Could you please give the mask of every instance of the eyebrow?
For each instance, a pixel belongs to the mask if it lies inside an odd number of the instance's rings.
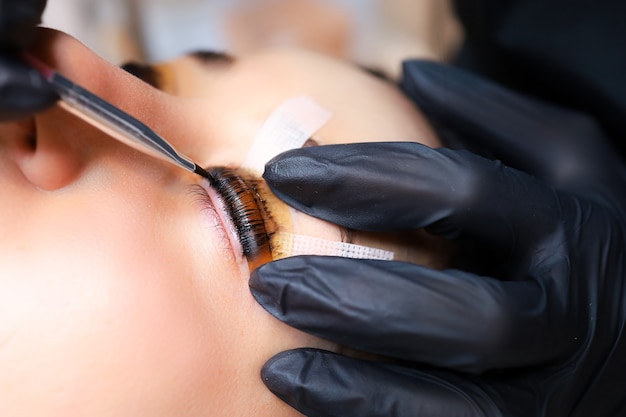
[[[223,52],[218,51],[206,50],[195,50],[187,55],[195,59],[201,63],[207,65],[229,65],[235,62],[235,58],[233,56]]]
[[[121,65],[120,68],[152,86],[158,89],[162,88],[162,81],[158,70],[153,65],[134,61],[130,61]],[[208,50],[194,50],[186,55],[206,67],[213,68],[220,66],[229,66],[237,60],[233,56],[223,52]]]
[[[161,90],[161,81],[160,76],[158,72],[152,65],[146,64],[130,61],[120,66],[120,68],[143,81],[156,88]]]

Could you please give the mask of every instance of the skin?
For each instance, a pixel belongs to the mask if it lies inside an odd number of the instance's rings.
[[[191,185],[201,182],[196,176],[118,143],[56,106],[30,120],[0,126],[0,344],[0,415],[23,416],[293,416],[300,415],[267,392],[258,375],[262,364],[276,352],[298,346],[337,347],[283,325],[264,311],[249,294],[247,265],[233,247],[217,216],[192,191]],[[333,119],[315,135],[320,144],[351,141],[418,140],[436,146],[436,138],[418,111],[390,86],[346,64],[306,52],[279,50],[260,52],[241,59],[228,68],[209,68],[188,57],[160,67],[169,84],[163,93],[101,59],[76,40],[57,32],[43,31],[33,53],[65,75],[145,122],[183,152],[205,166],[239,164],[263,122],[278,104],[295,95],[308,95],[333,112]]]

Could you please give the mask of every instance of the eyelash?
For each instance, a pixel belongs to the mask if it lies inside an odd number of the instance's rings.
[[[269,237],[266,230],[263,215],[259,203],[260,195],[232,170],[227,168],[216,168],[209,171],[212,176],[211,187],[216,190],[222,199],[236,230],[244,254],[249,261],[254,260],[263,253],[269,250]],[[202,186],[194,187],[198,194],[208,206],[212,206],[207,192]]]

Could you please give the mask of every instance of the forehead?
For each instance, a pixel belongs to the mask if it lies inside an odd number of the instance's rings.
[[[310,89],[336,85],[347,80],[350,84],[361,83],[382,84],[385,88],[396,89],[389,82],[380,80],[380,76],[374,77],[367,71],[348,62],[306,50],[288,48],[286,49],[268,49],[235,58],[227,54],[203,51],[191,53],[169,61],[163,62],[151,67],[157,71],[160,84],[160,88],[173,94],[181,96],[203,95],[204,91],[202,87],[230,79],[237,79],[240,83],[255,82],[255,91],[263,88],[263,82],[269,82],[272,88],[289,86],[301,89]]]
[[[332,121],[322,130],[321,143],[341,143],[363,141],[418,141],[433,146],[437,144],[434,134],[421,114],[392,82],[375,77],[351,63],[339,59],[300,49],[282,48],[265,50],[235,58],[230,58],[214,54],[191,54],[154,66],[162,90],[179,97],[200,99],[212,115],[219,116],[223,120],[233,120],[236,115],[251,117],[257,122],[262,122],[276,106],[290,98],[303,95],[309,96],[333,113]]]

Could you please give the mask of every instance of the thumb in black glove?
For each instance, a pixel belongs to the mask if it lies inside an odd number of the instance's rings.
[[[273,315],[292,326],[339,343],[400,360],[394,364],[363,361],[309,348],[280,353],[268,362],[262,372],[264,382],[278,396],[308,416],[533,416],[614,416],[626,413],[623,390],[626,379],[626,341],[625,336],[626,212],[624,167],[609,150],[602,132],[591,119],[517,95],[453,68],[420,62],[407,66],[404,88],[425,111],[461,137],[480,138],[480,146],[514,167],[461,150],[433,149],[414,143],[360,144],[309,148],[287,152],[266,165],[265,178],[276,194],[297,209],[347,227],[369,230],[422,229],[466,245],[474,242],[487,251],[493,265],[491,276],[477,275],[474,267],[438,271],[407,263],[320,257],[293,257],[267,264],[251,274],[250,286],[255,297]]]
[[[32,45],[36,35],[36,27],[40,23],[42,14],[46,4],[46,0],[0,0],[0,121],[18,120],[29,116],[33,113],[44,109],[56,101],[58,97],[39,73],[39,72],[25,64],[19,57],[20,53]]]

